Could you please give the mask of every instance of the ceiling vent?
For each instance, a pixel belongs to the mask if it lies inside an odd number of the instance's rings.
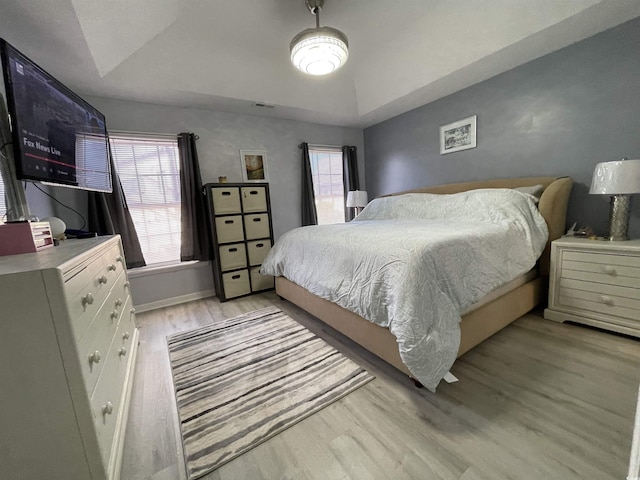
[[[263,108],[271,109],[275,108],[275,105],[272,105],[261,102],[254,102],[252,105],[252,107]]]

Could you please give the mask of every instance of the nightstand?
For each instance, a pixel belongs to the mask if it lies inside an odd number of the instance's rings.
[[[572,321],[634,336],[640,338],[640,240],[621,241],[593,240],[569,237],[564,237],[552,242],[548,308],[544,312],[544,318],[560,322]]]

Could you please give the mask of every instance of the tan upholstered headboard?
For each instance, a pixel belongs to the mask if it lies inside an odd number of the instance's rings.
[[[538,205],[539,211],[545,219],[549,230],[549,238],[546,247],[539,260],[539,267],[541,275],[549,275],[550,243],[564,233],[566,225],[566,212],[569,198],[573,183],[570,177],[524,177],[522,178],[508,178],[440,185],[399,192],[382,196],[397,195],[408,193],[422,193],[449,194],[484,188],[512,188],[526,186],[543,185],[544,189]]]

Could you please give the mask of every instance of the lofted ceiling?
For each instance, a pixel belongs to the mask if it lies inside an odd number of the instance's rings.
[[[308,77],[294,69],[289,60],[289,41],[300,31],[316,24],[302,0],[2,0],[0,15],[0,35],[79,94],[278,117],[325,124],[363,128],[442,97],[619,24],[640,15],[640,0],[324,0],[320,24],[340,29],[349,37],[350,54],[347,66],[325,77]],[[253,103],[266,103],[274,108],[255,107]]]

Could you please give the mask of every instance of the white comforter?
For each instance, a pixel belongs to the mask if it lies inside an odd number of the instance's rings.
[[[460,340],[460,313],[491,291],[533,268],[545,245],[548,233],[546,223],[538,211],[533,196],[508,189],[484,189],[449,195],[412,194],[374,199],[353,222],[344,224],[304,227],[289,231],[278,240],[262,265],[262,273],[285,277],[308,290],[390,330],[396,336],[402,360],[417,379],[433,391],[455,360]]]

